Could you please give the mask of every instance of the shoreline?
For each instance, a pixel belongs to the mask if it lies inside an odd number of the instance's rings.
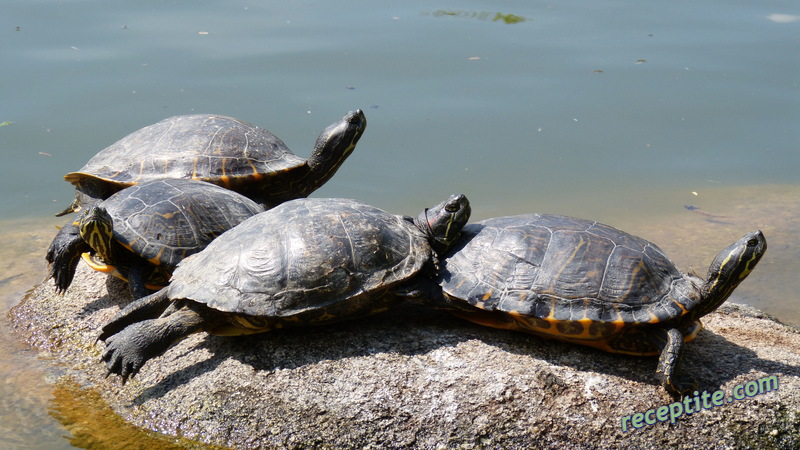
[[[704,279],[709,264],[720,250],[747,232],[760,229],[765,233],[768,243],[768,252],[754,272],[734,293],[730,301],[747,304],[770,314],[787,323],[800,326],[800,281],[796,276],[797,263],[800,259],[800,230],[795,226],[800,219],[800,185],[755,185],[707,189],[687,198],[662,198],[647,201],[644,194],[640,201],[616,213],[591,203],[590,199],[575,199],[568,204],[520,205],[476,205],[473,222],[492,216],[530,212],[564,214],[599,221],[646,239],[661,247],[682,271],[695,273]],[[16,304],[24,293],[37,285],[46,275],[44,253],[56,231],[67,219],[63,217],[44,216],[0,220],[0,252],[4,253],[5,265],[0,265],[0,301],[6,311]],[[663,205],[669,203],[668,210],[656,213],[645,208],[649,201]],[[416,208],[406,199],[399,205],[404,210],[395,212],[409,214]],[[540,199],[530,199],[528,203],[537,203]]]

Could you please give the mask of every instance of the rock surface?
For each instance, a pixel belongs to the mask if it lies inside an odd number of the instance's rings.
[[[687,348],[683,368],[698,380],[701,392],[724,391],[724,404],[650,425],[634,414],[679,408],[655,381],[656,359],[621,356],[513,332],[485,329],[415,305],[403,305],[388,313],[357,321],[236,338],[194,335],[145,365],[141,373],[123,387],[117,377],[104,378],[105,369],[99,358],[104,344],[94,342],[100,327],[129,300],[124,285],[81,266],[73,285],[65,295],[56,295],[50,281],[37,287],[9,313],[13,325],[25,340],[58,362],[61,376],[77,382],[85,392],[100,396],[120,417],[141,428],[175,436],[204,443],[241,448],[355,447],[360,448],[508,448],[537,447],[588,448],[748,448],[797,448],[800,444],[800,332],[748,307],[729,303],[704,319],[705,329]],[[779,389],[755,394],[759,379],[774,376]],[[727,398],[746,389],[755,395],[727,403]],[[629,416],[626,432],[622,429],[624,418]]]

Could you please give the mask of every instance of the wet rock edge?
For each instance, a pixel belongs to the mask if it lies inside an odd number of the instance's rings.
[[[141,428],[213,444],[239,448],[342,447],[428,448],[435,447],[574,447],[613,448],[631,446],[734,448],[749,447],[791,448],[800,445],[800,332],[753,308],[729,302],[703,320],[706,328],[687,348],[683,368],[698,380],[701,391],[730,393],[734,387],[775,374],[780,389],[677,418],[676,423],[662,422],[623,432],[621,418],[674,403],[654,380],[655,358],[625,357],[518,333],[480,328],[439,312],[405,304],[379,316],[333,325],[236,338],[193,335],[146,365],[137,377],[122,387],[117,377],[104,378],[105,370],[99,359],[103,344],[94,342],[100,327],[129,300],[124,285],[81,265],[73,285],[64,295],[57,295],[49,281],[35,287],[8,315],[21,338],[53,360],[60,375],[74,380],[84,389],[94,390],[124,419]]]

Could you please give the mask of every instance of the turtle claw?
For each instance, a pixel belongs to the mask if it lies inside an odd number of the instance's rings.
[[[109,369],[106,373],[104,377],[106,380],[113,373],[112,370]],[[126,382],[127,378],[128,377],[121,377],[121,385],[124,386]]]
[[[117,359],[112,356],[114,355],[107,350],[103,355],[103,360],[106,361],[107,371],[105,375],[106,379],[113,374],[119,375],[121,379],[121,384],[124,386],[129,376],[133,374],[129,374],[126,367]]]
[[[72,282],[79,262],[81,253],[90,251],[91,247],[81,238],[78,226],[71,222],[67,222],[59,231],[53,240],[49,247],[45,258],[49,265],[49,277],[53,278],[56,286],[56,293],[63,294]]]
[[[126,328],[120,332],[105,339],[106,349],[102,356],[102,360],[105,362],[108,372],[107,376],[113,373],[121,376],[123,386],[127,380],[137,374],[146,361],[149,359],[146,355],[140,341],[140,328],[134,325]]]
[[[141,365],[138,365],[134,362],[125,362],[119,355],[115,355],[113,351],[107,351],[103,355],[103,359],[106,363],[107,371],[105,378],[107,378],[112,374],[116,374],[120,376],[122,385],[124,386],[129,378],[131,378],[138,372]]]
[[[685,377],[678,378],[664,378],[662,382],[662,386],[673,398],[682,399],[687,396],[691,395],[692,392],[698,391],[699,388],[697,382],[693,378]]]
[[[72,255],[61,255],[56,257],[54,261],[50,265],[49,277],[53,279],[57,294],[63,295],[71,284],[74,278],[74,275],[77,269],[79,258]]]
[[[98,342],[102,341],[104,342],[113,334],[107,331],[105,328],[101,329],[101,333],[97,335],[95,342],[95,344]]]

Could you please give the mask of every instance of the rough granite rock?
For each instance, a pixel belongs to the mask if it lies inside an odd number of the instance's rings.
[[[333,325],[233,338],[195,334],[146,364],[140,374],[123,386],[117,377],[104,378],[105,370],[99,358],[104,344],[94,342],[100,327],[129,300],[125,286],[81,265],[75,282],[65,295],[56,295],[50,281],[36,287],[9,315],[15,327],[28,342],[59,362],[61,376],[77,382],[86,393],[99,394],[122,418],[139,427],[210,444],[240,448],[508,448],[550,447],[569,448],[798,448],[800,444],[800,332],[746,306],[728,303],[704,319],[705,327],[695,342],[687,345],[683,369],[690,371],[709,394],[721,389],[727,399],[734,391],[754,393],[760,379],[776,376],[777,389],[668,420],[633,428],[637,413],[665,411],[678,408],[655,380],[656,359],[622,356],[515,332],[482,328],[438,312],[410,304],[370,318]],[[626,432],[621,428],[625,417],[630,416]]]

